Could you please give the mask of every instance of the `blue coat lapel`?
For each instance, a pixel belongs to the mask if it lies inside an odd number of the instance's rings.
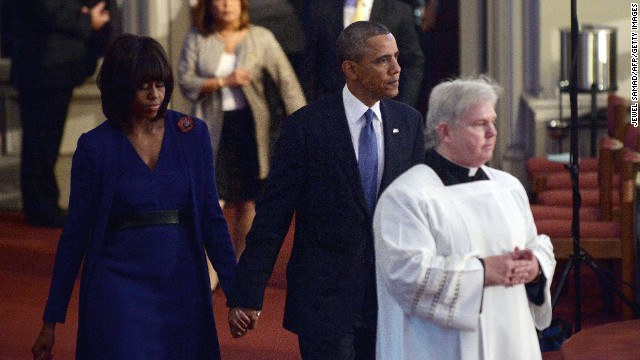
[[[199,174],[195,161],[201,158],[199,155],[200,150],[194,145],[198,144],[195,138],[197,132],[195,128],[191,131],[184,133],[178,130],[177,124],[181,117],[187,116],[186,115],[168,110],[165,114],[166,119],[165,136],[170,136],[174,137],[179,145],[179,148],[185,161],[188,175],[187,178],[191,192],[193,208],[193,219],[200,219],[200,203],[196,194],[202,194],[202,183],[195,181],[195,177]],[[201,227],[200,221],[194,221],[196,238],[198,242],[199,246],[203,243]],[[192,156],[189,154],[195,154]]]
[[[391,170],[397,167],[396,154],[403,138],[401,133],[402,127],[402,123],[399,119],[399,115],[387,106],[387,102],[383,100],[380,104],[381,112],[383,119],[383,131],[385,151],[385,162],[380,188],[378,195],[383,191],[390,182],[389,177],[393,173]]]
[[[121,174],[124,170],[121,162],[116,160],[125,158],[125,150],[126,142],[122,140],[123,134],[110,123],[106,120],[100,127],[96,129],[96,136],[91,138],[95,140],[94,146],[102,150],[96,163],[97,167],[97,173],[104,185],[95,189],[95,191],[103,190],[99,196],[99,206],[95,220],[95,224],[91,226],[90,240],[88,246],[86,261],[83,271],[88,274],[92,271],[95,264],[96,256],[102,249],[106,232],[117,182]]]

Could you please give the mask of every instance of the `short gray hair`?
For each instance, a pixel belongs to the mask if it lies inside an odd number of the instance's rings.
[[[502,88],[492,79],[484,74],[478,77],[465,79],[461,78],[444,81],[432,89],[429,101],[428,112],[426,116],[425,135],[426,149],[432,148],[438,145],[440,141],[437,132],[438,123],[444,122],[455,124],[468,109],[477,103],[490,102],[495,106],[498,99],[502,92]]]
[[[337,40],[337,56],[340,64],[347,60],[356,62],[360,62],[363,56],[369,50],[369,46],[366,41],[373,36],[390,34],[391,33],[387,27],[379,23],[367,21],[359,21],[351,24],[342,31]]]

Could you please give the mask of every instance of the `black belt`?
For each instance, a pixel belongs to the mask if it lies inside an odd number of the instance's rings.
[[[165,210],[163,211],[156,211],[137,214],[116,214],[111,216],[108,223],[109,229],[113,231],[125,230],[130,229],[148,226],[177,224],[184,223],[192,218],[191,214],[184,213],[177,210]]]

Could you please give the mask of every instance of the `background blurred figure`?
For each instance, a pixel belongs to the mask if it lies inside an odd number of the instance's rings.
[[[420,91],[417,108],[422,113],[427,113],[430,94],[433,87],[447,79],[457,78],[460,74],[459,7],[459,0],[426,0],[419,17],[419,41],[425,57],[424,76]]]
[[[252,23],[269,29],[273,34],[287,56],[296,74],[300,73],[300,65],[304,51],[305,41],[300,16],[302,0],[249,0],[249,15]],[[267,71],[263,79],[266,100],[268,104],[271,117],[270,132],[270,145],[276,144],[283,121],[287,114],[286,108],[278,88]],[[270,146],[270,157],[273,153],[273,146]]]
[[[22,0],[14,2],[15,25],[12,52],[11,82],[19,93],[18,99],[21,116],[22,138],[21,169],[20,179],[21,183],[23,208],[29,223],[38,226],[63,227],[66,217],[58,205],[59,192],[54,172],[70,101],[74,87],[80,84],[95,71],[97,58],[103,53],[96,41],[96,32],[102,29],[111,19],[105,1],[59,0]]]
[[[246,236],[255,215],[255,201],[261,191],[262,181],[269,173],[269,142],[270,116],[264,93],[264,72],[268,73],[282,95],[287,113],[291,113],[305,105],[304,95],[286,55],[270,31],[262,27],[249,24],[248,0],[199,0],[193,11],[193,28],[186,36],[178,68],[179,82],[184,95],[194,103],[194,114],[209,124],[217,171],[216,176],[221,204],[234,212],[235,223],[230,226],[237,255],[242,253]]]
[[[399,51],[399,62],[402,69],[399,94],[395,99],[416,107],[423,75],[424,57],[418,41],[413,10],[409,5],[399,0],[326,0],[324,1],[305,1],[302,17],[306,38],[306,47],[300,71],[301,81],[308,99],[313,100],[340,90],[344,85],[344,81],[336,54],[336,40],[342,29],[356,20],[368,20],[380,23],[386,26],[395,37]]]
[[[537,233],[526,192],[520,182],[508,173],[484,166],[492,157],[497,135],[495,105],[501,88],[484,78],[465,80],[459,79],[442,83],[434,88],[431,95],[426,125],[427,145],[425,164],[415,166],[397,178],[380,197],[373,221],[379,309],[377,359],[386,359],[542,359],[535,328],[544,329],[550,324],[552,312],[550,286],[556,263],[550,238]]]
[[[172,70],[161,44],[150,38],[127,34],[116,39],[106,54],[98,79],[103,110],[108,120],[79,138],[72,165],[69,218],[59,242],[42,331],[32,349],[34,359],[45,358],[52,353],[55,324],[64,322],[69,301],[80,266],[84,261],[81,284],[76,359],[220,359],[205,257],[206,252],[217,270],[225,293],[231,288],[236,270],[236,261],[225,219],[218,204],[209,136],[205,122],[166,109],[174,86]]]
[[[295,69],[304,51],[305,42],[303,29],[299,13],[294,0],[249,0],[249,14],[252,24],[258,25],[269,29],[273,34],[292,64]]]
[[[301,109],[286,119],[275,153],[272,170],[269,175],[263,198],[258,202],[257,214],[247,240],[247,247],[241,258],[237,283],[228,302],[233,336],[242,336],[246,328],[253,328],[262,305],[266,285],[295,212],[295,236],[287,270],[287,296],[283,327],[297,334],[303,360],[375,359],[376,302],[373,239],[371,220],[377,197],[395,177],[423,159],[424,147],[421,115],[408,105],[390,99],[398,94],[400,71],[396,41],[387,28],[377,23],[360,21],[344,29],[337,41],[338,54],[346,82],[342,89]]]

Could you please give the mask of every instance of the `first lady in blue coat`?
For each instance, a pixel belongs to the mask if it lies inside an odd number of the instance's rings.
[[[167,56],[159,43],[148,37],[125,34],[115,40],[106,55],[98,78],[103,110],[108,120],[79,138],[72,166],[68,220],[59,242],[48,300],[43,317],[44,325],[32,349],[34,358],[49,358],[53,348],[55,324],[64,322],[71,293],[81,264],[83,268],[80,289],[79,320],[76,353],[76,359],[220,359],[220,354],[214,320],[205,252],[211,260],[226,294],[231,289],[237,266],[226,223],[218,203],[211,148],[207,127],[202,121],[167,109],[174,83]]]

